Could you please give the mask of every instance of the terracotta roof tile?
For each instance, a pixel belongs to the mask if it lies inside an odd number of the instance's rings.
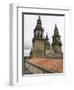
[[[34,58],[30,60],[27,61],[30,63],[42,68],[52,72],[63,72],[63,59],[56,59],[42,58]]]

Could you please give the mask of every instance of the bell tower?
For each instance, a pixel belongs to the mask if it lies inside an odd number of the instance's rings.
[[[48,33],[46,33],[45,44],[45,49],[49,49],[50,47],[49,38],[48,37]]]
[[[37,21],[34,31],[34,36],[32,40],[32,45],[33,43],[32,47],[33,45],[32,49],[31,54],[32,52],[32,57],[43,57],[44,55],[44,40],[45,40],[43,36],[44,29],[42,28],[42,24],[40,16],[39,16],[37,20]]]
[[[52,47],[54,52],[57,53],[62,53],[61,49],[62,45],[61,39],[60,38],[62,37],[60,37],[57,25],[55,23],[54,34],[52,38]]]
[[[44,31],[42,27],[42,24],[40,16],[39,15],[36,26],[34,30],[34,38],[38,39],[43,38],[43,33]]]

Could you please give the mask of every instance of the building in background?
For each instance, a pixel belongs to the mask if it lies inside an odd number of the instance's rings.
[[[48,36],[48,33],[46,33],[46,37],[44,37],[43,33],[44,35],[44,28],[43,30],[41,19],[39,15],[36,26],[34,30],[34,38],[32,40],[32,48],[30,54],[31,58],[36,58],[37,57],[42,58],[40,57],[44,58],[42,57],[46,58],[44,57],[53,58],[63,58],[62,47],[61,36],[59,34],[58,28],[56,24],[55,23],[54,34],[52,37],[52,42],[51,46],[50,44]]]
[[[41,19],[39,15],[37,22],[37,23],[34,30],[34,36],[32,40],[32,48],[29,56],[24,58],[24,74],[35,74],[50,73],[63,73],[63,56],[62,47],[61,36],[59,35],[59,31],[57,25],[55,24],[54,30],[52,38],[52,42],[50,45],[49,36],[48,38],[48,33],[49,33],[51,32],[46,33],[46,35],[44,38],[44,28],[43,30]]]

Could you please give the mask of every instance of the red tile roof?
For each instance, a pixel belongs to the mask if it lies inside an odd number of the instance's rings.
[[[33,59],[26,61],[28,62],[42,68],[47,70],[51,72],[57,72],[62,73],[63,71],[63,59],[56,59],[42,58],[31,58]]]

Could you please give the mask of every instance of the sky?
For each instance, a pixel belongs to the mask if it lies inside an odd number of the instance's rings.
[[[42,22],[42,26],[44,29],[44,38],[46,35],[46,31],[48,34],[48,36],[50,44],[52,44],[52,37],[54,32],[55,24],[57,24],[58,30],[61,37],[62,45],[62,51],[64,51],[64,33],[65,29],[64,31],[65,26],[64,23],[65,25],[64,21],[65,22],[64,18],[65,20],[64,16],[53,16],[49,15],[51,16],[47,15],[40,15],[41,20]],[[33,36],[34,33],[33,32],[35,28],[37,22],[38,16],[39,15],[24,15],[24,56],[28,56],[31,50],[32,46],[32,39],[34,35]]]

